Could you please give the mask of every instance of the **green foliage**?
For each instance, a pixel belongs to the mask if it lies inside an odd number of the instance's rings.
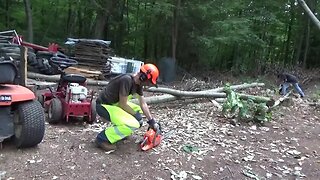
[[[241,100],[237,94],[229,87],[231,86],[227,84],[224,88],[224,92],[225,91],[227,95],[227,99],[225,103],[224,102],[222,111],[225,116],[231,118],[237,118],[241,120],[246,122],[251,121],[259,123],[263,123],[271,120],[272,116],[272,112],[268,110],[268,108],[265,103],[256,103],[251,99],[245,100]]]
[[[317,90],[316,92],[312,94],[312,99],[315,101],[319,101],[320,99],[320,90]]]
[[[297,64],[296,60],[301,59],[305,50],[305,45],[298,42],[305,42],[306,18],[300,7],[296,5],[295,1],[275,0],[263,1],[241,0],[236,1],[214,0],[190,0],[181,2],[181,7],[177,10],[178,29],[177,50],[176,54],[178,63],[182,66],[196,69],[201,68],[211,70],[231,70],[238,73],[250,73],[256,71],[271,63],[287,66]],[[77,0],[32,0],[33,26],[35,43],[46,46],[49,42],[63,43],[67,37],[82,38],[96,38],[99,22],[104,20],[104,24],[100,30],[102,34],[102,39],[112,41],[111,45],[119,56],[156,60],[166,56],[172,56],[173,13],[176,8],[177,0],[146,0],[142,1],[136,0],[97,0],[93,1]],[[16,29],[23,36],[27,35],[27,25],[23,0],[2,0],[0,4],[0,30]],[[320,39],[318,35],[318,29],[310,25],[310,48],[307,55],[307,63],[308,67],[320,66],[318,59],[319,55]],[[320,9],[319,1],[314,1],[315,9]],[[295,59],[294,57],[297,52],[301,52]]]

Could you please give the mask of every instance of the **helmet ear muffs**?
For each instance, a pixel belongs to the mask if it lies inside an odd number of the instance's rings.
[[[146,74],[142,72],[141,71],[140,78],[139,76],[140,81],[144,82],[145,81],[148,79]]]
[[[147,81],[147,80],[152,78],[151,71],[149,68],[146,73],[145,73],[141,71],[140,72],[141,74],[139,78],[142,82]],[[147,77],[150,76],[150,78]]]

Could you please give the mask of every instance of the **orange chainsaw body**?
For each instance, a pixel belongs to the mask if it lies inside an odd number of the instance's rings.
[[[161,134],[157,134],[154,130],[150,128],[145,134],[142,142],[140,145],[142,150],[145,151],[146,151],[153,148],[154,147],[158,146],[161,142],[162,138],[162,135]]]

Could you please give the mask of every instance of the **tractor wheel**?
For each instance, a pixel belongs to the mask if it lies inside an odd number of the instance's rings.
[[[63,116],[63,109],[61,100],[57,98],[53,98],[50,103],[50,105],[48,111],[48,120],[49,124],[56,124],[60,122],[62,120]]]
[[[89,121],[89,117],[88,116],[84,117],[84,121],[85,121],[90,124],[94,124],[92,123],[96,122],[96,115],[97,117],[96,108],[96,102],[94,99],[91,104],[91,121]]]
[[[44,136],[45,128],[45,115],[43,109],[40,104],[39,102],[34,100],[35,101],[22,102],[24,103],[19,104],[14,114],[14,129],[15,134],[14,138],[15,144],[17,148],[23,148],[35,146],[41,142]]]

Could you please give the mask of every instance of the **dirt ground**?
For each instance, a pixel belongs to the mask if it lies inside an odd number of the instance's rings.
[[[146,124],[131,137],[117,144],[118,148],[115,152],[105,152],[95,147],[93,141],[98,132],[108,124],[98,124],[88,125],[79,121],[66,124],[52,125],[46,124],[46,130],[44,140],[37,147],[25,149],[17,149],[9,142],[5,143],[0,153],[0,179],[101,179],[113,179],[117,180],[132,179],[164,180],[171,179],[207,179],[211,180],[234,179],[319,179],[320,175],[320,108],[309,106],[313,95],[319,91],[320,82],[312,82],[305,88],[307,96],[303,99],[293,97],[290,106],[280,106],[273,114],[273,120],[263,126],[252,124],[244,124],[232,125],[217,109],[208,99],[197,99],[190,101],[176,101],[164,104],[150,105],[152,112],[161,123],[165,138],[159,146],[147,152],[139,151],[136,141],[141,137],[147,128]]]

